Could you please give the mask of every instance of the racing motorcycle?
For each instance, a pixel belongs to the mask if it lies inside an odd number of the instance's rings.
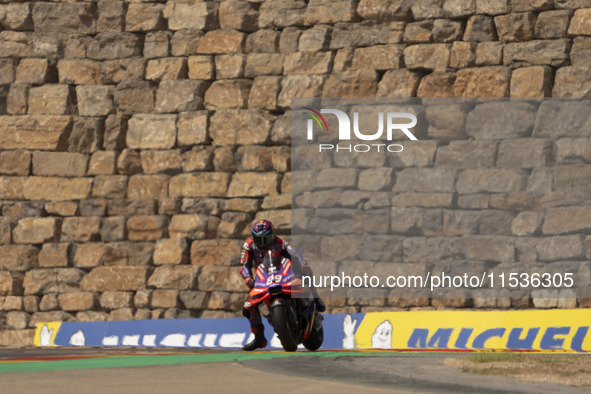
[[[301,280],[294,271],[291,260],[280,256],[274,257],[270,252],[256,269],[255,284],[249,294],[249,303],[257,309],[265,303],[270,313],[265,316],[276,333],[285,351],[291,352],[296,350],[299,344],[303,344],[305,348],[311,351],[317,350],[323,343],[323,329],[322,322],[323,318],[317,310],[312,294],[309,289],[303,288]]]

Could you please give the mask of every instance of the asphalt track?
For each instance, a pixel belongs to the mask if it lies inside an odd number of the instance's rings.
[[[285,353],[280,351],[263,351],[250,353],[231,351],[201,351],[142,349],[60,348],[56,349],[0,349],[0,393],[41,393],[54,394],[84,393],[95,394],[134,393],[138,392],[146,394],[187,392],[228,393],[300,393],[305,392],[329,394],[361,392],[365,394],[396,393],[581,393],[589,391],[548,383],[527,383],[504,377],[468,374],[443,364],[446,357],[466,357],[460,353],[411,353],[380,351],[330,351]]]

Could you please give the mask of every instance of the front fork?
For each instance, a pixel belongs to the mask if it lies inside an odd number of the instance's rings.
[[[295,309],[298,305],[295,305],[291,299],[287,299],[283,297],[276,297],[270,301],[268,305],[269,309],[269,314],[265,316],[269,322],[270,326],[274,326],[272,319],[271,309],[276,306],[281,304],[285,305],[287,311],[289,315],[290,322],[295,322],[299,323]]]

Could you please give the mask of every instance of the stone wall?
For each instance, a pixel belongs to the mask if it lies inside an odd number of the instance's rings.
[[[569,308],[589,305],[591,244],[589,164],[587,154],[591,132],[591,99],[522,98],[472,99],[461,98],[347,99],[316,98],[294,100],[292,111],[295,128],[292,137],[292,240],[295,245],[303,245],[306,257],[314,268],[315,281],[325,298],[345,295],[368,308],[360,298],[370,298],[370,306],[379,310],[388,307]],[[418,119],[412,131],[419,141],[411,141],[399,130],[393,131],[391,140],[376,130],[377,119],[388,111],[412,114]],[[360,133],[377,140],[339,139],[341,127],[332,109],[338,109],[357,121]],[[318,108],[325,112],[327,133],[314,126],[309,129],[314,138],[308,139],[305,124],[313,121],[303,108]]]
[[[235,315],[242,304],[245,289],[238,275],[238,250],[252,220],[263,216],[275,221],[283,235],[290,233],[290,99],[299,96],[429,97],[436,96],[487,97],[581,97],[591,93],[591,0],[421,0],[412,2],[399,0],[135,1],[69,1],[33,2],[0,0],[0,327],[12,335],[34,327],[39,321],[168,318],[196,316],[211,317]],[[332,311],[366,310],[361,306],[334,300]],[[577,158],[586,169],[588,158],[587,145],[576,144]]]

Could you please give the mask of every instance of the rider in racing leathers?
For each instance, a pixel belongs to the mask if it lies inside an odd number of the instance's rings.
[[[273,257],[280,256],[291,259],[294,264],[300,263],[301,267],[300,272],[304,275],[312,275],[311,269],[305,261],[300,256],[296,254],[288,243],[275,235],[274,226],[269,220],[261,220],[254,223],[252,231],[252,237],[247,240],[243,245],[241,253],[241,274],[250,290],[253,288],[255,282],[251,271],[255,269],[262,263],[265,256],[270,250]],[[244,305],[243,314],[249,321],[251,329],[255,336],[253,340],[244,346],[242,350],[251,351],[260,348],[264,348],[267,344],[264,334],[264,328],[259,310],[255,307],[251,307],[249,301]],[[327,308],[312,288],[314,293],[316,306],[319,312],[324,312]],[[297,255],[297,261],[292,258]],[[297,265],[294,265],[294,270],[297,270]]]

